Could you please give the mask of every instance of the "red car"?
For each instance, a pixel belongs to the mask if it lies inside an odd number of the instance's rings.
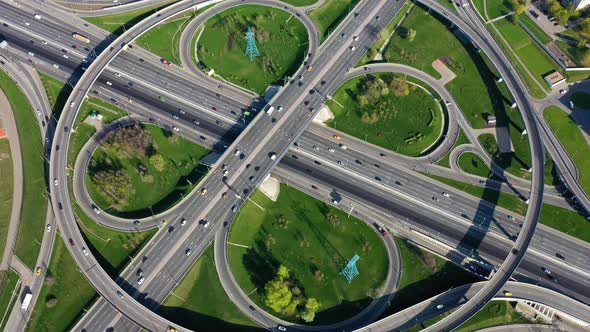
[[[171,64],[169,61],[163,58],[161,60],[162,63],[168,66]]]
[[[378,228],[378,231],[383,235],[381,236],[387,237],[388,235],[387,231],[382,227],[380,226],[376,227]]]
[[[212,107],[212,110],[217,111],[217,108],[216,107]]]
[[[69,238],[69,242],[71,246],[74,246],[74,242],[72,238]]]
[[[305,107],[306,106],[309,105],[310,102],[307,100],[305,101],[304,102]]]

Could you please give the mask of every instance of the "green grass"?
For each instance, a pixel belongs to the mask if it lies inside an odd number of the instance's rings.
[[[532,164],[528,142],[528,135],[522,136],[519,132],[513,131],[511,134],[511,138],[513,145],[514,152],[499,153],[495,135],[488,133],[478,136],[478,139],[486,151],[499,166],[514,175],[526,179],[530,179],[531,175],[528,171],[532,166]]]
[[[157,310],[160,315],[191,330],[248,332],[253,331],[263,331],[257,324],[244,315],[229,298],[222,286],[215,267],[213,245],[210,245],[175,289],[172,293]]]
[[[14,303],[18,297],[18,292],[14,294],[18,281],[21,278],[13,270],[9,269],[8,271],[0,271],[0,316],[0,320],[4,320],[0,324],[0,330],[3,330],[6,323],[7,322]],[[13,298],[13,293],[15,296]]]
[[[590,79],[590,70],[585,70],[587,71],[567,72],[566,71],[566,76],[567,82],[575,82]]]
[[[453,4],[453,0],[437,0],[440,4],[444,6],[452,12],[456,13],[457,11],[454,5]]]
[[[550,106],[544,110],[543,116],[551,128],[574,162],[579,174],[579,184],[587,195],[590,195],[590,168],[587,166],[590,165],[590,148],[576,123],[566,112],[555,106]]]
[[[309,15],[316,25],[320,35],[320,42],[323,42],[328,36],[348,14],[358,2],[358,0],[330,0],[325,2],[322,6],[317,9],[310,12]]]
[[[455,330],[459,332],[465,332],[478,331],[485,328],[510,324],[530,324],[531,322],[523,316],[516,312],[512,303],[507,301],[493,301],[488,303],[477,313]],[[405,331],[406,332],[415,332],[420,331],[427,327],[432,325],[450,314],[446,313],[430,319]]]
[[[470,44],[463,44],[436,15],[427,13],[422,7],[416,6],[392,39],[385,52],[385,57],[388,62],[402,63],[415,67],[424,71],[435,77],[441,77],[431,65],[433,61],[440,58],[457,76],[450,82],[446,86],[454,97],[469,123],[474,128],[484,128],[486,124],[483,114],[488,113],[496,115],[498,126],[506,126],[509,130],[516,156],[526,164],[531,162],[530,154],[527,137],[520,137],[519,133],[525,128],[523,120],[518,110],[510,108],[512,99],[504,83],[497,83],[498,74],[488,60]],[[406,32],[410,29],[417,30],[415,41],[409,41],[406,37]],[[520,167],[514,166],[509,171],[517,171]]]
[[[399,283],[399,288],[394,297],[389,308],[385,312],[382,317],[390,315],[413,305],[454,287],[469,283],[480,281],[469,273],[450,262],[417,247],[401,239],[396,239],[402,262],[402,268],[401,277]]]
[[[518,57],[522,60],[538,82],[546,86],[546,84],[543,79],[544,76],[560,68],[535,42],[525,30],[521,26],[506,19],[502,19],[493,23],[510,45]]]
[[[398,23],[402,20],[411,4],[410,2],[406,2],[395,17],[385,29],[381,31],[379,37],[371,47],[367,51],[359,61],[357,66],[361,66],[373,62],[373,59],[377,53],[383,46],[393,32],[393,30]]]
[[[79,226],[82,231],[89,248],[102,266],[114,280],[118,276],[117,272],[121,270],[129,262],[130,258],[143,247],[156,232],[158,229],[154,229],[141,232],[136,231],[132,232],[120,232],[101,226],[95,222],[84,213],[77,203],[73,203],[73,209]]]
[[[243,206],[232,227],[230,242],[250,246],[251,250],[233,246],[228,247],[230,264],[236,280],[244,292],[264,309],[269,310],[263,303],[263,287],[274,275],[279,264],[285,265],[296,278],[296,282],[304,292],[304,296],[318,299],[322,305],[315,321],[316,324],[340,321],[357,313],[369,304],[386,277],[388,264],[386,251],[380,235],[369,229],[367,225],[354,217],[348,218],[345,213],[321,202],[285,185],[281,185],[281,192],[275,204],[258,191],[252,195],[252,199],[266,210],[261,210],[249,201]],[[360,257],[357,266],[360,273],[350,284],[339,273],[349,259],[357,253]],[[335,216],[337,222],[333,224],[326,219],[330,215]]]
[[[518,16],[518,20],[529,29],[530,32],[545,45],[552,41],[553,39],[528,16],[529,15],[522,15]]]
[[[512,10],[512,6],[509,0],[486,0],[487,8],[487,12],[490,20],[491,19],[504,15],[509,14]],[[482,16],[486,17],[484,13],[485,12],[481,11]]]
[[[458,159],[459,167],[464,171],[468,173],[483,177],[488,177],[491,171],[484,162],[479,156],[475,154],[470,152],[462,153]]]
[[[425,91],[415,85],[409,84],[409,95],[399,97],[395,96],[391,88],[388,95],[380,97],[378,103],[361,106],[358,101],[359,90],[366,77],[361,77],[349,81],[339,88],[328,105],[336,118],[326,123],[331,127],[335,128],[348,134],[404,155],[415,156],[421,155],[439,139],[442,130],[444,114],[440,111],[440,104],[436,101]],[[396,76],[389,74],[368,75],[369,77],[382,79],[389,86],[389,82]],[[362,120],[365,114],[372,115],[378,115],[378,121],[374,123]],[[426,86],[423,82],[420,86]]]
[[[472,0],[472,2],[474,5],[476,9],[484,19],[485,20],[487,20],[486,16],[485,18],[484,5],[484,0]]]
[[[26,329],[30,331],[61,332],[70,329],[73,324],[81,313],[82,308],[89,306],[96,295],[95,290],[80,271],[72,258],[68,252],[65,243],[61,237],[57,237],[54,246],[51,259],[42,288]],[[52,308],[47,307],[46,302],[51,297],[57,298],[57,304]]]
[[[581,108],[586,110],[590,110],[590,94],[585,92],[581,92],[580,91],[573,93],[571,96],[571,100],[577,108]]]
[[[52,107],[52,114],[58,119],[70,94],[72,90],[71,86],[67,84],[42,73],[38,73],[42,82],[50,104]]]
[[[14,177],[13,174],[13,162],[10,149],[10,141],[6,138],[2,138],[0,141],[0,177],[2,180],[2,184],[0,187],[0,257],[2,257],[4,252],[10,223],[13,198]]]
[[[32,270],[35,264],[40,247],[46,216],[47,199],[44,195],[45,186],[42,139],[35,115],[28,100],[15,83],[4,71],[0,71],[0,88],[4,91],[9,101],[16,120],[21,150],[23,169],[23,199],[21,209],[21,219],[15,249],[16,255]]]
[[[543,204],[542,207],[539,222],[547,226],[576,238],[590,243],[590,223],[581,215],[574,211],[555,206],[548,204]],[[519,215],[525,215],[528,206],[519,198],[513,195],[453,180],[441,177],[435,175],[427,174],[431,178],[463,191],[476,197],[481,198],[499,206],[514,212]]]
[[[279,9],[262,6],[250,5],[244,5],[226,10],[210,19],[206,22],[204,31],[197,43],[197,52],[198,60],[209,69],[214,69],[217,74],[229,81],[262,95],[270,83],[282,85],[284,77],[292,75],[302,62],[308,50],[308,34],[303,24],[295,17]],[[245,33],[248,27],[252,27],[255,32],[256,42],[260,55],[252,61],[245,55],[246,43]]]
[[[294,6],[308,6],[316,3],[319,0],[281,0],[284,2],[290,4]]]
[[[437,162],[438,166],[443,166],[449,168],[450,166],[449,160],[450,156],[450,153],[457,147],[463,144],[467,144],[470,143],[469,139],[465,134],[462,128],[459,129],[459,134],[457,138],[455,143],[449,152],[445,154],[442,159]]]
[[[146,125],[145,129],[152,138],[154,150],[151,154],[143,156],[135,153],[125,158],[119,157],[116,151],[103,145],[94,152],[92,159],[97,161],[99,165],[109,160],[118,165],[130,176],[133,189],[122,201],[112,199],[103,195],[92,181],[91,176],[87,174],[87,183],[89,194],[97,205],[105,210],[118,215],[129,217],[147,216],[167,209],[182,199],[182,195],[188,194],[205,174],[207,170],[206,166],[198,164],[200,160],[209,153],[209,150],[186,139],[153,125]],[[164,160],[162,169],[158,170],[150,160],[150,155],[160,154]],[[142,178],[138,171],[138,165],[143,164],[147,169],[147,175]]]
[[[575,45],[571,45],[567,42],[556,40],[555,42],[564,53],[577,65],[579,66],[583,66],[581,63],[581,59],[584,53],[584,48],[580,48]],[[590,71],[582,71],[580,72],[567,72],[568,75],[581,75],[584,79],[590,76]]]
[[[118,14],[104,16],[90,17],[83,17],[83,19],[101,28],[114,34],[119,35],[123,33],[125,29],[128,29],[150,15],[156,12],[156,11],[165,8],[173,2],[169,2],[164,4],[160,4],[144,8],[133,10]]]

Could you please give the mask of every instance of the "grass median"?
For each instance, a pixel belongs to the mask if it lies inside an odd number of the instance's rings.
[[[491,172],[489,168],[484,162],[477,154],[469,152],[465,152],[460,155],[458,159],[458,164],[461,169],[466,172],[477,176],[486,177],[490,176]]]
[[[83,17],[83,19],[107,31],[117,35],[122,34],[125,30],[130,28],[152,14],[170,5],[173,2],[168,2],[166,3],[128,11],[118,14],[109,15],[103,16]]]
[[[343,212],[285,185],[281,185],[277,202],[272,202],[259,191],[255,192],[241,210],[233,224],[229,241],[238,245],[230,245],[228,249],[231,268],[235,278],[242,290],[261,307],[278,316],[290,320],[297,320],[296,317],[275,312],[265,305],[265,286],[273,278],[279,265],[285,265],[294,276],[290,284],[297,298],[315,298],[322,304],[313,324],[323,324],[341,321],[351,317],[367,306],[376,296],[386,277],[388,265],[386,249],[380,236],[361,221],[353,217],[349,217]],[[347,263],[356,254],[361,256],[356,265],[361,273],[349,284],[340,273]]]
[[[216,74],[233,83],[262,95],[270,83],[282,85],[285,77],[293,74],[300,66],[308,51],[308,34],[304,26],[297,17],[278,9],[270,7],[253,5],[243,5],[228,9],[209,19],[205,24],[205,28],[197,42],[197,55],[199,63],[207,70],[214,69]],[[248,27],[252,28],[256,45],[260,55],[250,60],[246,53],[247,43],[246,34]]]
[[[576,166],[579,176],[578,182],[586,194],[590,196],[590,168],[587,166],[590,165],[590,147],[574,119],[564,111],[555,106],[550,106],[544,110],[543,116],[559,140],[562,146],[564,147]]]
[[[8,139],[4,138],[0,138],[0,177],[2,180],[2,184],[0,187],[0,257],[2,257],[5,249],[10,222],[13,200],[14,179],[13,170],[13,161],[11,156],[10,143]]]
[[[350,80],[338,89],[328,104],[335,118],[327,122],[329,126],[368,142],[399,153],[410,156],[419,156],[432,148],[438,141],[442,132],[445,115],[441,105],[431,93],[421,87],[428,86],[423,82],[416,84],[406,81],[403,76],[387,73],[366,76]]]
[[[4,331],[4,327],[7,322],[14,303],[17,299],[20,291],[16,287],[20,278],[18,274],[11,269],[5,271],[0,271],[0,318],[0,330]]]
[[[23,197],[21,209],[21,216],[15,249],[16,256],[33,271],[42,239],[46,216],[47,198],[44,192],[46,188],[44,174],[43,151],[42,138],[35,114],[28,100],[15,83],[4,71],[0,71],[0,88],[4,91],[9,101],[16,120],[20,143],[23,168]]]
[[[191,330],[245,332],[264,331],[258,325],[243,314],[230,299],[221,284],[216,270],[214,257],[213,244],[211,244],[200,257],[178,285],[157,310],[158,314]]]
[[[360,0],[328,0],[320,7],[310,12],[309,15],[316,25],[320,36],[320,42],[324,42],[329,35],[355,6]]]

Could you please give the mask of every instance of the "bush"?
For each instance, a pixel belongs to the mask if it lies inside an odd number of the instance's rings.
[[[56,306],[57,302],[58,302],[56,297],[53,295],[51,294],[47,296],[46,301],[46,305],[48,308],[52,308]]]

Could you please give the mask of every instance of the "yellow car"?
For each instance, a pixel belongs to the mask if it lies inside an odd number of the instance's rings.
[[[307,69],[308,72],[312,70],[314,68],[312,66],[308,66]]]
[[[341,140],[341,137],[338,135],[333,135],[333,138],[337,140]]]
[[[505,291],[502,293],[506,296],[512,296],[512,293],[508,291]]]
[[[206,188],[202,188],[201,191],[201,195],[203,196],[207,194],[208,193],[208,189]]]
[[[41,267],[37,267],[36,271],[36,275],[38,275],[38,276],[42,274],[42,270]]]

